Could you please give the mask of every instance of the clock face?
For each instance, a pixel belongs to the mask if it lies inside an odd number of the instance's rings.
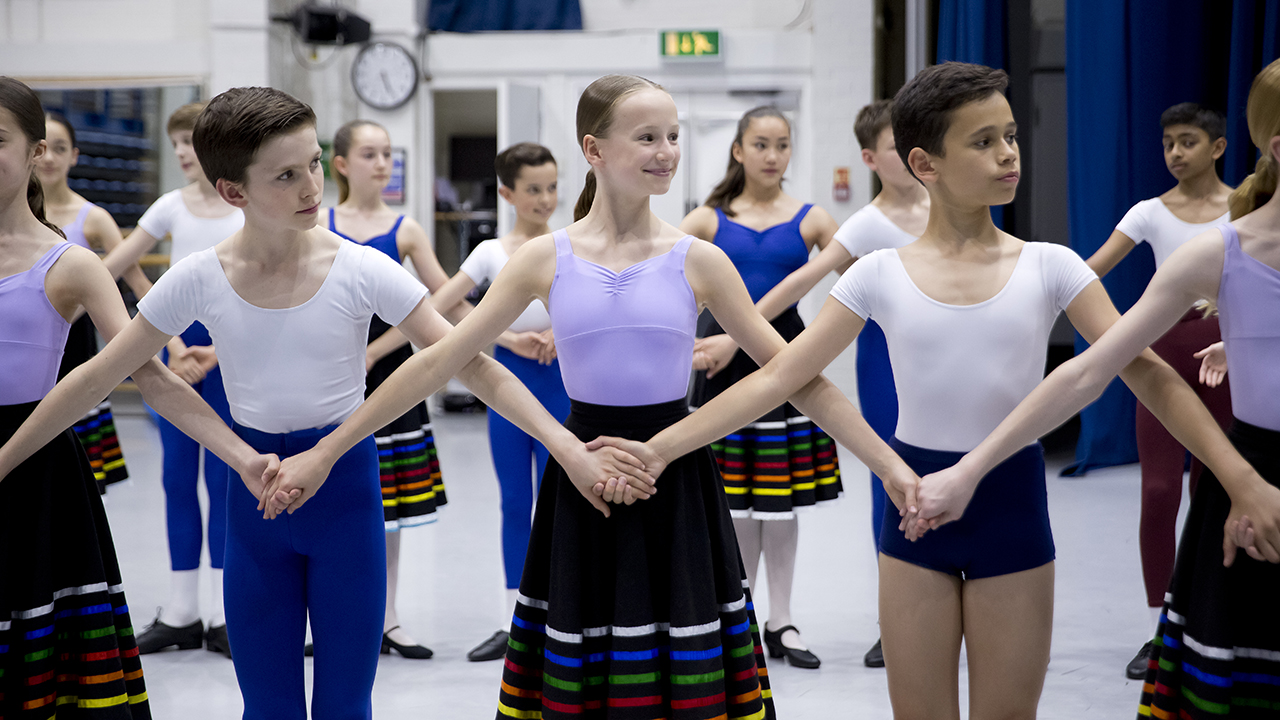
[[[372,107],[385,110],[395,108],[407,102],[415,93],[418,83],[418,69],[414,60],[407,50],[397,44],[376,42],[364,47],[357,56],[352,68],[352,80],[354,88],[361,100]]]

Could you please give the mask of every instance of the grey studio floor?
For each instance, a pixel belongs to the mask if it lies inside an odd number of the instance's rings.
[[[493,718],[503,664],[466,662],[465,652],[503,625],[498,490],[489,454],[484,416],[434,414],[436,438],[449,499],[436,524],[404,531],[399,609],[403,626],[436,653],[424,662],[382,655],[373,696],[374,713],[380,718]],[[1051,463],[1048,482],[1050,509],[1057,546],[1056,608],[1052,657],[1040,706],[1040,718],[1134,719],[1142,684],[1125,679],[1122,669],[1151,632],[1142,588],[1137,540],[1139,481],[1137,466],[1096,471],[1081,479],[1059,479],[1060,460]],[[837,504],[803,515],[793,606],[794,620],[824,664],[819,671],[803,670],[772,662],[769,669],[779,718],[891,718],[884,671],[864,668],[861,657],[878,636],[876,567],[869,524],[868,470],[842,447],[840,457],[846,494]],[[168,566],[158,432],[133,398],[117,398],[117,425],[133,481],[110,489],[107,504],[134,622],[140,629],[168,596]],[[239,718],[242,706],[231,661],[202,650],[161,652],[143,659],[154,716],[187,720]],[[827,371],[835,382],[852,392],[852,358],[843,357]],[[755,593],[760,622],[768,616],[767,589]],[[961,662],[961,707],[966,706],[965,669]],[[202,604],[207,593],[207,580],[202,576]]]

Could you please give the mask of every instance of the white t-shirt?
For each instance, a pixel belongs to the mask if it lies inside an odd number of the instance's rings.
[[[867,204],[852,215],[842,224],[834,235],[834,239],[841,243],[853,258],[859,258],[881,249],[902,247],[916,240],[916,236],[910,234],[895,224],[875,205]]]
[[[244,223],[242,209],[236,208],[229,214],[219,218],[201,218],[191,213],[182,197],[182,190],[174,190],[163,195],[139,218],[137,225],[154,238],[160,239],[167,235],[171,235],[170,266],[174,265],[189,255],[210,248],[241,229]]]
[[[1138,244],[1145,242],[1151,244],[1157,268],[1176,250],[1191,239],[1230,220],[1230,212],[1207,223],[1189,223],[1177,218],[1159,197],[1139,202],[1128,211],[1115,228]]]
[[[880,250],[858,260],[835,285],[830,294],[863,319],[875,319],[885,333],[900,404],[896,436],[905,443],[935,450],[966,452],[977,446],[1043,379],[1050,331],[1058,315],[1096,276],[1072,250],[1052,243],[1026,242],[1009,281],[994,297],[974,305],[960,306],[941,303],[925,295],[909,278],[897,250]]]
[[[177,336],[196,320],[206,325],[216,346],[232,417],[236,423],[270,433],[283,433],[341,423],[360,405],[364,398],[366,342],[370,319],[374,313],[396,326],[425,298],[427,291],[408,271],[379,251],[344,240],[339,247],[332,266],[317,293],[303,304],[288,309],[264,309],[248,303],[234,291],[213,248],[196,253],[173,266],[138,304],[139,312],[160,331]]]
[[[477,285],[493,281],[508,261],[509,257],[498,239],[490,239],[482,242],[472,251],[462,263],[459,270],[464,273]],[[551,321],[547,310],[540,300],[535,300],[528,306],[510,327],[511,332],[543,332],[551,327]]]

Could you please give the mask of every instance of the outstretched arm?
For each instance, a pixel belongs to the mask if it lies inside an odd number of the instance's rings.
[[[1100,278],[1104,276],[1136,247],[1136,243],[1121,231],[1115,230],[1098,250],[1086,260],[1086,263]]]

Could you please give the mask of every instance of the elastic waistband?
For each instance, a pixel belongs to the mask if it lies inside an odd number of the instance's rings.
[[[1280,447],[1280,430],[1273,430],[1248,423],[1237,418],[1233,418],[1233,422],[1228,433],[1233,439],[1238,440],[1243,444],[1252,447],[1256,446],[1269,449]]]
[[[655,427],[665,427],[673,424],[689,414],[687,402],[684,398],[655,404],[632,406],[620,406],[600,405],[570,399],[570,419],[587,426],[606,426],[619,429],[637,429]]]
[[[950,466],[956,464],[968,452],[947,451],[924,448],[905,443],[894,436],[889,439],[887,444],[905,460],[910,459],[915,459],[926,463]],[[1009,458],[1006,462],[1026,453],[1035,453],[1042,452],[1042,445],[1038,441],[1021,449]]]
[[[338,426],[337,424],[316,428],[311,428],[285,433],[270,433],[236,423],[233,423],[233,431],[248,443],[252,445],[258,442],[269,442],[286,440],[317,441],[334,431]]]
[[[6,439],[14,433],[32,413],[40,401],[35,401],[6,405],[0,405],[0,434]]]

